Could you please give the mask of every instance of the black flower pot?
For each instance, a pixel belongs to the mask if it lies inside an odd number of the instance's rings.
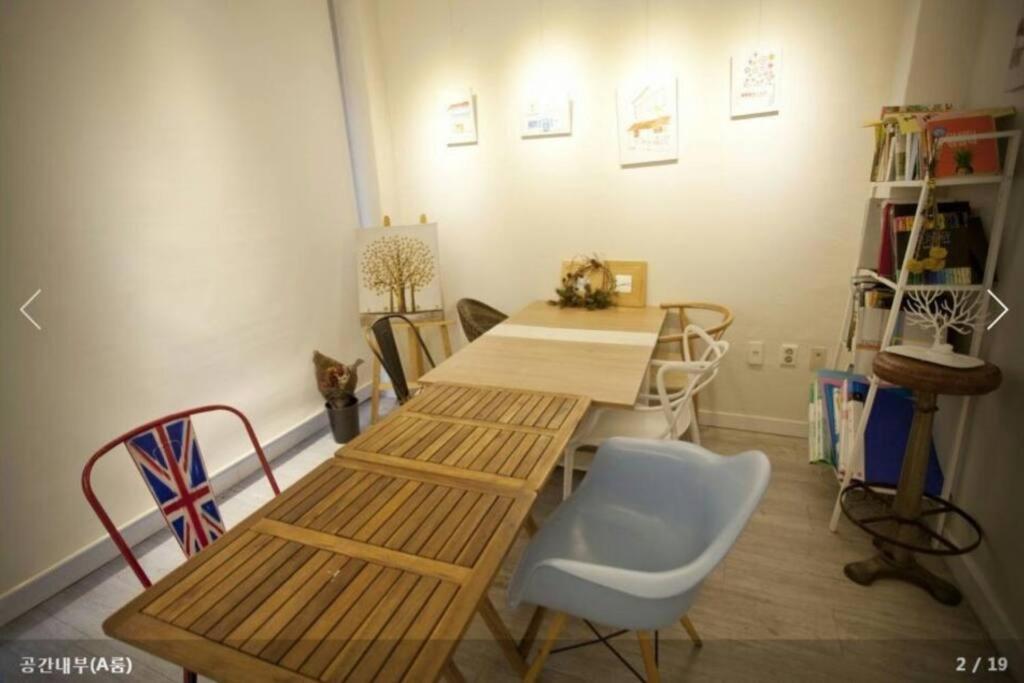
[[[328,403],[324,403],[328,415],[331,428],[336,443],[343,444],[348,442],[360,433],[359,414],[358,410],[359,404],[357,399],[353,396],[348,398],[348,403],[340,408],[333,407]]]

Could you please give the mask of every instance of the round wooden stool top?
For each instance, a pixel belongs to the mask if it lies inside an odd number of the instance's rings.
[[[952,368],[883,351],[876,355],[873,365],[874,373],[882,380],[917,391],[949,395],[979,395],[988,393],[998,388],[1001,382],[1001,372],[998,367],[987,362],[978,367],[966,369]]]

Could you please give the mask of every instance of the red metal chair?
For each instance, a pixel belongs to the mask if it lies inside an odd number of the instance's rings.
[[[152,583],[122,535],[92,490],[91,479],[92,470],[99,458],[119,445],[125,446],[154,498],[167,524],[187,557],[194,556],[226,532],[191,422],[192,415],[216,411],[227,411],[237,416],[243,424],[275,496],[279,494],[280,490],[263,450],[247,417],[237,409],[224,405],[209,405],[178,412],[144,424],[108,442],[91,456],[83,469],[82,484],[84,495],[120,552],[144,587],[149,588]],[[196,681],[193,673],[184,671],[184,681]]]

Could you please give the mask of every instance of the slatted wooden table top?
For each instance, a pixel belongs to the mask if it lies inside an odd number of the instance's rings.
[[[203,551],[127,604],[103,623],[106,634],[217,680],[434,681],[463,634],[514,539],[529,514],[538,486],[546,479],[587,405],[587,399],[435,385],[354,441]]]
[[[457,383],[504,387],[515,389],[566,393],[586,397],[603,404],[629,407],[635,403],[667,314],[666,310],[657,307],[635,308],[615,307],[603,310],[561,309],[543,302],[534,302],[447,359],[418,379],[422,383]]]
[[[456,477],[500,490],[520,490],[539,491],[559,460],[564,446],[589,405],[587,399],[567,395],[484,387],[445,384],[428,386],[400,410],[390,415],[373,429],[351,441],[337,453],[348,459],[413,469],[424,474]]]

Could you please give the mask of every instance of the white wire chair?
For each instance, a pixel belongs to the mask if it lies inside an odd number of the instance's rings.
[[[641,393],[637,404],[630,408],[598,407],[590,411],[567,445],[563,458],[564,481],[562,495],[566,498],[572,493],[572,477],[576,452],[583,447],[597,448],[606,439],[617,436],[679,440],[688,432],[693,443],[700,444],[700,434],[692,399],[717,376],[721,361],[729,348],[729,342],[715,339],[698,325],[688,325],[682,334],[685,339],[703,341],[704,349],[697,355],[691,343],[681,343],[683,361],[652,359],[650,367],[656,369],[655,381],[656,393]],[[689,376],[681,387],[673,391],[667,387],[667,376],[681,373]]]

